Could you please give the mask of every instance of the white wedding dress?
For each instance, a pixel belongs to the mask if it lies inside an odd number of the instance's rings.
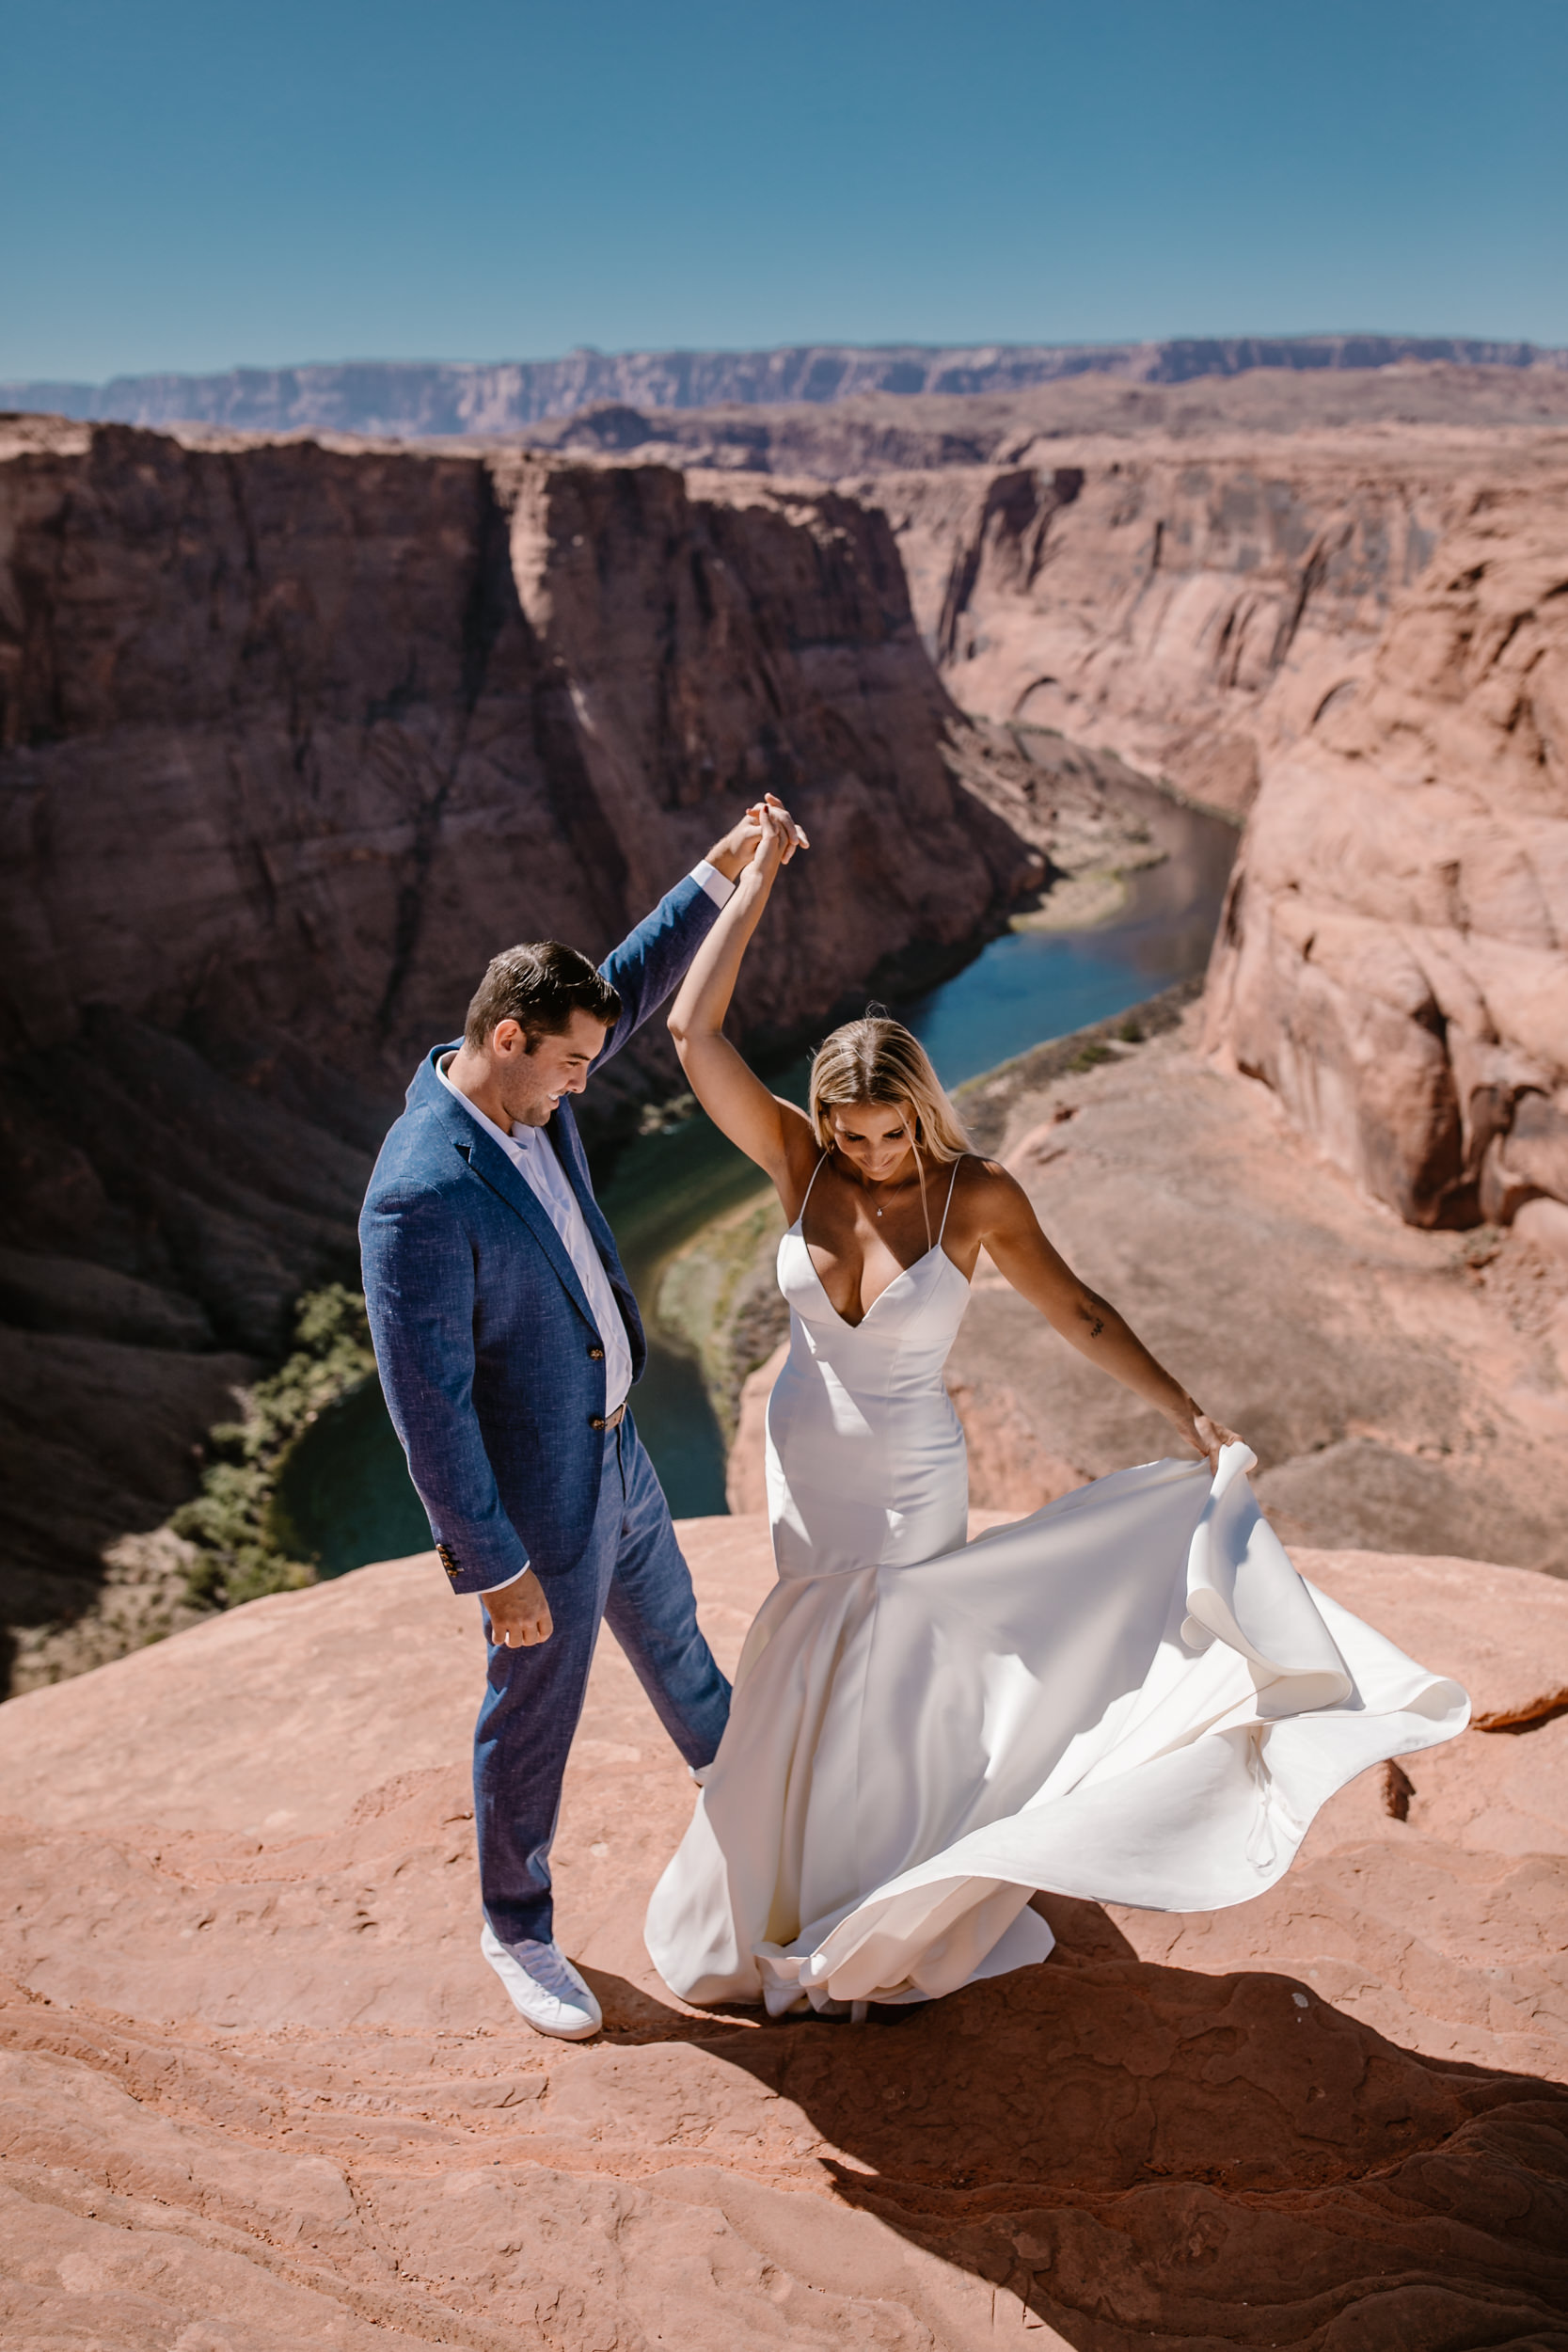
[[[779,1281],[791,1309],[791,1348],[768,1408],[768,1489],[778,1580],[744,1643],[728,1726],[684,1840],[655,1890],[644,1928],[649,1953],[669,1987],[693,2004],[764,2002],[770,2011],[920,2000],[1048,1955],[1052,1932],[1027,1903],[1035,1889],[1162,1910],[1205,1910],[1248,1900],[1280,1878],[1324,1800],[1365,1768],[1455,1737],[1468,1720],[1468,1699],[1300,1578],[1251,1496],[1248,1450],[1227,1446],[1216,1476],[1201,1462],[1165,1460],[1114,1473],[968,1544],[965,1441],[942,1378],[969,1288],[939,1239],[849,1326],[830,1304],[800,1230],[805,1207],[780,1245]]]

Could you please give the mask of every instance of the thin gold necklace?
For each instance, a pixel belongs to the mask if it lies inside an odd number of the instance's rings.
[[[924,1183],[917,1152],[916,1154],[916,1178],[921,1182],[922,1199],[924,1207]],[[884,1212],[881,1206],[877,1206],[874,1213],[878,1219],[882,1218]],[[870,1180],[862,1179],[863,1184],[868,1185]],[[901,1181],[906,1184],[911,1180],[906,1179]]]
[[[879,1206],[875,1208],[875,1215],[879,1219],[882,1217],[884,1213],[882,1207]],[[906,1184],[911,1180],[908,1179],[903,1179],[900,1183]]]

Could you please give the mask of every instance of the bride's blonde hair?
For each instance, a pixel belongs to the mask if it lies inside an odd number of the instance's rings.
[[[869,1014],[841,1025],[818,1047],[813,1059],[809,1096],[809,1118],[822,1149],[833,1148],[830,1111],[861,1104],[909,1106],[915,1116],[915,1144],[935,1164],[952,1164],[971,1149],[967,1135],[923,1047],[903,1025],[884,1015]]]

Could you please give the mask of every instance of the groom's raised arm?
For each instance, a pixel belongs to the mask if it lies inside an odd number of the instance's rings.
[[[598,969],[620,995],[622,1009],[594,1062],[595,1069],[618,1052],[676,989],[761,837],[758,812],[752,809],[714,846],[694,870],[671,889],[644,919],[604,961]]]

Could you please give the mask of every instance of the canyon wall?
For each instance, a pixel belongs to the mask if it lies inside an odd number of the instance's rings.
[[[200,1438],[259,1359],[278,1353],[300,1289],[355,1272],[354,1224],[371,1158],[420,1053],[455,1030],[487,956],[520,937],[562,936],[602,953],[767,786],[791,798],[815,839],[749,965],[738,1014],[752,1031],[814,1020],[889,956],[952,946],[1044,866],[1017,755],[992,750],[944,696],[912,625],[898,556],[884,519],[834,494],[751,489],[699,500],[667,469],[597,466],[516,452],[482,456],[261,443],[193,446],[156,434],[33,421],[9,426],[0,465],[0,800],[8,953],[0,995],[0,1173],[8,1607],[13,1624],[71,1609],[109,1536],[155,1523],[190,1486]],[[660,1027],[594,1088],[600,1133],[676,1074]]]
[[[487,460],[274,445],[216,451],[111,428],[19,448],[2,475],[9,544],[0,676],[16,951],[0,1005],[0,1047],[8,1053],[67,1042],[95,1005],[175,1028],[193,1020],[246,1039],[276,1031],[385,1092],[432,1034],[450,1033],[490,944],[552,931],[605,947],[767,787],[809,807],[822,845],[777,936],[747,975],[742,1019],[814,1013],[880,956],[917,936],[958,939],[1029,864],[1022,845],[955,776],[969,735],[942,695],[911,628],[900,565],[883,522],[831,493],[694,500],[662,469],[599,469],[517,453]],[[877,872],[878,894],[845,925],[844,868]]]
[[[1531,1200],[1568,1201],[1568,467],[1556,480],[1476,491],[1415,588],[1400,599],[1375,647],[1346,666],[1300,733],[1270,760],[1247,828],[1209,980],[1210,1046],[1273,1088],[1298,1124],[1370,1191],[1418,1225],[1507,1224]]]
[[[0,405],[146,425],[204,421],[245,430],[354,432],[410,436],[505,433],[604,402],[632,402],[657,408],[689,409],[727,403],[831,403],[854,396],[1009,392],[1085,374],[1147,383],[1179,383],[1259,370],[1363,371],[1417,363],[1447,363],[1544,373],[1568,366],[1568,355],[1521,342],[1378,335],[1196,339],[1105,345],[861,346],[834,344],[741,352],[605,353],[581,348],[560,359],[492,363],[369,362],[232,370],[211,375],[159,374],[119,378],[103,386],[42,380],[0,384]]]
[[[1568,473],[1568,436],[1462,434],[1435,429],[1311,435],[1064,435],[1029,442],[1008,465],[882,473],[861,485],[887,512],[900,544],[917,619],[950,690],[965,709],[1006,722],[1041,725],[1113,750],[1198,799],[1240,813],[1250,803],[1265,758],[1307,730],[1322,701],[1379,639],[1396,598],[1422,574],[1439,538],[1466,510],[1479,490]]]
[[[1561,1442],[1568,1200],[1568,438],[1558,426],[1362,416],[1333,431],[1304,410],[1297,432],[1275,431],[1281,389],[1242,379],[1180,412],[1164,390],[1146,430],[1128,405],[1112,431],[975,404],[968,437],[990,454],[846,474],[893,522],[922,631],[956,700],[1035,747],[1060,738],[1099,747],[1247,820],[1206,995],[1203,1049],[1234,1081],[1216,1103],[1215,1160],[1226,1171],[1228,1257],[1254,1216],[1292,1187],[1316,1217],[1342,1197],[1331,1172],[1279,1137],[1251,1152],[1257,1201],[1240,1197],[1241,1136],[1273,1104],[1366,1195],[1429,1234],[1427,1295],[1386,1286],[1377,1210],[1305,1271],[1277,1230],[1257,1252],[1214,1332],[1179,1314],[1169,1345],[1260,1451],[1262,1489],[1296,1541],[1438,1542],[1462,1520],[1504,1557],[1561,1571],[1561,1495],[1551,1467]],[[990,1301],[977,1296],[953,1362],[985,1501],[1016,1509],[1160,1441],[1063,1382],[1051,1347],[991,1327]],[[1066,1187],[1043,1205],[1097,1278],[1105,1190],[1152,1147],[1164,1202],[1198,1143],[1190,1070],[1166,1100],[1145,1102],[1082,1182],[1054,1130],[1046,1153]],[[1153,1328],[1194,1213],[1187,1200],[1170,1233],[1146,1200],[1129,1210],[1152,1249],[1110,1289]],[[1493,1325],[1465,1334],[1453,1293],[1480,1285],[1495,1301]],[[831,411],[790,427],[818,442],[876,421]],[[1363,1359],[1361,1322],[1400,1334],[1386,1360]],[[1512,1226],[1462,1246],[1429,1229]],[[1251,1330],[1261,1335],[1258,1372],[1235,1386]],[[1211,1266],[1188,1265],[1194,1300],[1215,1286]],[[934,410],[909,429],[947,429]]]
[[[1416,1224],[1506,1223],[1532,1198],[1568,1201],[1568,435],[1433,429],[1384,434],[1038,440],[1016,465],[883,474],[863,484],[894,521],[920,623],[951,692],[968,710],[1114,751],[1203,803],[1250,815],[1211,981],[1210,1046],[1272,1087],[1296,1123],[1372,1194]]]

